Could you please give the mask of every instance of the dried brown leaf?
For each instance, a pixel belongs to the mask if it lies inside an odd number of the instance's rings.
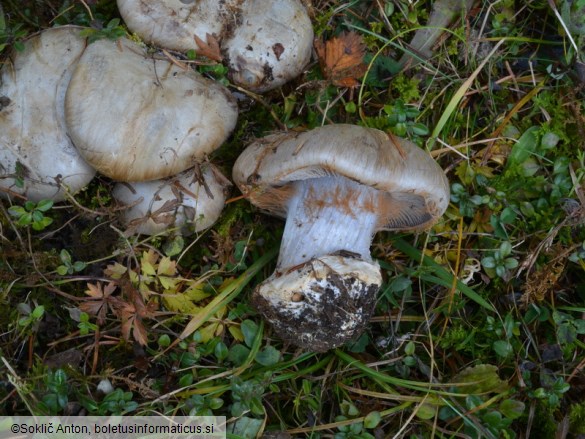
[[[338,36],[324,42],[320,40],[315,40],[315,47],[319,60],[322,71],[326,79],[330,80],[334,85],[346,87],[355,87],[359,85],[358,79],[364,75],[367,69],[367,65],[363,61],[366,46],[363,40],[362,36],[352,31],[343,33]]]
[[[557,284],[565,269],[565,261],[561,259],[550,263],[533,272],[521,288],[523,293],[519,301],[524,308],[533,303],[540,303],[550,294],[555,294]],[[550,253],[555,254],[563,254],[562,246],[559,245]]]
[[[199,56],[203,56],[215,61],[220,62],[222,61],[222,56],[221,54],[218,40],[211,34],[207,33],[206,36],[206,41],[204,41],[196,35],[193,36],[198,47],[197,53]]]
[[[140,293],[135,289],[128,285],[125,287],[126,301],[121,303],[117,310],[119,318],[121,319],[121,330],[123,338],[127,341],[131,340],[131,334],[135,341],[142,345],[147,345],[148,334],[142,319],[155,317],[157,306],[155,302],[149,302],[146,306]]]
[[[84,300],[79,306],[80,310],[96,317],[98,325],[102,325],[105,321],[106,316],[108,309],[114,312],[119,303],[119,299],[111,295],[116,290],[116,286],[112,281],[104,287],[99,281],[97,284],[87,284],[88,288],[85,292],[89,297],[84,299]]]

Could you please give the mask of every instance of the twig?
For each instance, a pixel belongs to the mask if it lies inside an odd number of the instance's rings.
[[[287,127],[282,123],[270,105],[264,101],[261,96],[248,90],[232,84],[229,85],[242,93],[243,93],[254,100],[259,103],[263,106],[268,110],[278,126],[281,131],[287,131]]]

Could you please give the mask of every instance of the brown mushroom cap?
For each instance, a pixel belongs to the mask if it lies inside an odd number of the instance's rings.
[[[169,177],[191,167],[222,144],[231,133],[237,121],[237,106],[233,97],[225,87],[200,75],[191,69],[183,69],[165,59],[157,59],[147,54],[144,49],[132,41],[123,38],[116,42],[101,40],[89,45],[76,66],[66,95],[65,112],[68,131],[76,146],[87,162],[103,174],[118,181],[144,181]]]
[[[449,201],[449,183],[442,170],[426,152],[410,141],[386,134],[380,130],[353,125],[337,124],[322,127],[302,133],[283,133],[270,135],[251,144],[238,158],[233,169],[233,179],[243,193],[253,204],[278,216],[286,217],[286,206],[291,193],[289,182],[326,176],[339,175],[386,193],[385,211],[380,213],[379,230],[421,230],[429,227],[437,221],[447,208]]]
[[[65,126],[64,105],[65,95],[74,67],[86,46],[85,39],[79,36],[80,27],[64,26],[46,30],[26,40],[22,51],[14,51],[4,65],[0,73],[0,197],[11,193],[22,194],[32,201],[47,199],[58,201],[65,199],[65,189],[74,194],[87,185],[95,174],[95,170],[85,162],[69,138]]]

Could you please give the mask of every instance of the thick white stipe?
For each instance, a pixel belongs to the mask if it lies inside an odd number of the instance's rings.
[[[287,218],[280,251],[278,268],[294,267],[316,257],[334,253],[342,250],[359,254],[364,261],[371,261],[370,246],[378,220],[379,200],[380,194],[377,190],[357,183],[342,176],[316,178],[295,182],[295,195],[289,200]]]

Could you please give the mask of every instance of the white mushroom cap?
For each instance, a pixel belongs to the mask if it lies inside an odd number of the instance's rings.
[[[312,26],[305,8],[299,0],[227,0],[219,2],[212,0],[118,0],[118,8],[128,28],[146,40],[162,47],[184,52],[193,49],[199,49],[195,41],[195,36],[206,42],[207,34],[212,35],[219,42],[233,81],[251,90],[262,92],[278,87],[301,73],[310,60],[313,38]]]
[[[23,51],[14,51],[0,73],[0,197],[12,193],[20,194],[33,201],[44,199],[62,201],[66,196],[61,184],[72,194],[89,184],[96,171],[84,161],[69,138],[65,129],[64,106],[65,93],[74,67],[85,48],[85,40],[79,37],[79,27],[66,26],[46,30],[25,41]],[[21,187],[16,182],[21,178],[25,186]]]
[[[177,228],[182,234],[187,235],[209,228],[219,217],[225,203],[225,189],[229,182],[212,164],[204,164],[167,179],[144,182],[126,183],[119,183],[114,187],[113,196],[120,203],[129,207],[122,211],[121,219],[128,229],[129,234],[136,233],[140,234],[153,235],[161,233],[171,228]]]
[[[301,73],[310,60],[313,41],[313,31],[311,22],[302,4],[296,0],[280,0],[276,1],[256,0],[247,0],[243,5],[242,22],[222,44],[226,51],[227,61],[232,81],[247,88],[261,93],[280,86]]]
[[[195,0],[118,0],[117,4],[119,12],[129,29],[137,34],[146,41],[165,48],[184,52],[197,48],[194,38],[195,34],[205,42],[206,34],[215,35],[223,35],[224,29],[234,21],[234,17],[239,15],[238,3],[242,0],[207,1]]]
[[[144,181],[169,177],[193,166],[225,141],[235,126],[237,118],[237,106],[235,100],[224,86],[203,77],[191,69],[183,70],[169,61],[148,56],[141,47],[126,38],[116,42],[101,40],[89,45],[75,68],[66,96],[65,105],[66,120],[69,133],[80,152],[91,165],[104,175],[119,181]]]
[[[372,260],[369,250],[375,230],[417,230],[430,227],[445,211],[449,198],[448,182],[441,169],[428,154],[410,142],[389,136],[379,130],[349,125],[331,125],[300,134],[286,133],[269,136],[250,145],[238,158],[233,169],[234,180],[246,197],[254,204],[277,215],[287,217],[276,272],[253,292],[253,302],[283,338],[307,349],[323,351],[339,345],[353,338],[362,331],[374,308],[375,298],[382,280],[378,264]]]

